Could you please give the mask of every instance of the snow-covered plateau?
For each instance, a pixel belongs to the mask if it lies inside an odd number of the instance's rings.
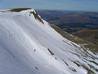
[[[32,9],[26,9],[28,10],[23,10],[18,12],[7,10],[0,11],[0,74],[98,74],[98,54],[95,54],[88,50],[83,49],[82,47],[75,43],[65,38],[57,32],[44,20]]]

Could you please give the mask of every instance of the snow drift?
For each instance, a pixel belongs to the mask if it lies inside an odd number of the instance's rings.
[[[32,9],[26,9],[28,10],[16,11],[9,11],[11,10],[1,11],[0,14],[0,74],[98,74],[98,56],[96,53],[96,55],[91,52],[90,51],[85,49],[74,43],[63,37],[58,33],[44,20]]]

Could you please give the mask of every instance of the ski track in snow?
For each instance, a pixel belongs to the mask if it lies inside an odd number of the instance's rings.
[[[64,38],[52,28],[49,25],[46,21],[42,19],[39,15],[35,18],[34,14],[30,13],[33,12],[36,14],[36,13],[33,9],[30,9],[19,12],[12,12],[10,11],[0,12],[0,74],[98,74],[98,55],[93,54],[91,51],[86,51],[78,45],[72,42],[65,38]]]

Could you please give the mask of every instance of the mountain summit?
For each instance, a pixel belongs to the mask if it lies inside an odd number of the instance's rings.
[[[49,23],[44,20],[32,9],[14,9],[10,10],[0,11],[0,74],[98,74],[98,55],[93,53],[87,49],[83,48],[75,43],[65,38],[60,34],[53,29],[49,24]]]

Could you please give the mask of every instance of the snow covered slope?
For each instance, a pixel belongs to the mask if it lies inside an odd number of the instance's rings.
[[[0,74],[98,74],[98,55],[96,54],[94,54],[86,49],[81,48],[80,46],[74,43],[63,37],[58,33],[51,27],[50,27],[48,23],[41,18],[33,9],[29,9],[27,10],[23,10],[18,12],[12,11],[1,11],[0,14]]]

